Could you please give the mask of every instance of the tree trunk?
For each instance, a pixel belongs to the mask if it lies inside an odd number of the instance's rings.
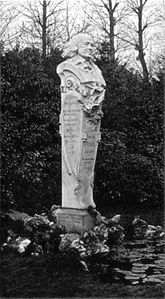
[[[139,53],[139,60],[141,64],[143,72],[143,74],[144,78],[148,80],[148,71],[146,63],[144,56],[145,55],[143,47],[143,24],[142,20],[143,10],[143,5],[142,0],[140,0],[140,5],[138,9],[138,39],[139,45],[138,49]]]
[[[43,0],[43,17],[42,32],[42,57],[44,61],[46,58],[46,0]]]
[[[110,59],[113,64],[115,61],[115,53],[114,38],[114,18],[112,4],[112,0],[109,0],[109,12],[110,28],[109,36],[110,40]]]

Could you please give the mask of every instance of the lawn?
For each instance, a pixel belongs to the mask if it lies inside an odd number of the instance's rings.
[[[164,298],[164,287],[161,285],[140,285],[136,286],[117,283],[104,282],[104,279],[97,273],[93,274],[84,272],[76,267],[73,260],[73,267],[67,267],[66,263],[64,267],[59,267],[60,262],[52,258],[44,257],[18,257],[17,255],[9,253],[2,256],[1,261],[1,290],[0,297],[21,298],[42,298],[69,297],[106,297],[110,298],[114,297],[121,298],[126,297],[137,298],[141,297],[146,298]]]

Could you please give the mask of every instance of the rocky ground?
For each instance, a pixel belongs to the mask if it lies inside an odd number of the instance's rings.
[[[36,215],[33,217],[14,211],[12,211],[1,218],[9,223],[5,228],[6,233],[3,234],[4,241],[1,247],[1,259],[0,263],[1,275],[0,297],[29,298],[82,297],[116,297],[121,298],[125,297],[164,298],[165,268],[164,237],[164,231],[162,227],[158,225],[150,225],[139,217],[135,217],[129,229],[129,238],[124,236],[125,230],[120,224],[121,216],[117,215],[110,219],[102,219],[102,222],[94,230],[81,237],[75,234],[66,234],[58,228],[44,215]]]

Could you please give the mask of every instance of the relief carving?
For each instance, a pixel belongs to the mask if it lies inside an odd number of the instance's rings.
[[[97,151],[98,143],[100,139],[100,124],[102,115],[103,115],[101,107],[105,92],[105,82],[99,69],[92,61],[93,57],[93,40],[86,34],[78,34],[64,46],[63,57],[67,59],[58,66],[57,71],[61,79],[61,101],[60,132],[62,139],[62,207],[82,208],[86,209],[90,205],[94,207],[93,194],[94,169]]]

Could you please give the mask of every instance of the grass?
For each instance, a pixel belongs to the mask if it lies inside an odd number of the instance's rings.
[[[122,298],[126,297],[137,298],[141,297],[144,298],[164,298],[164,287],[161,285],[143,285],[133,286],[115,283],[103,283],[97,274],[86,273],[81,271],[76,267],[68,269],[66,266],[61,270],[55,260],[51,258],[41,257],[26,257],[28,258],[19,257],[14,254],[5,254],[1,259],[1,291],[0,296],[7,298],[45,298],[68,297],[87,297]]]

